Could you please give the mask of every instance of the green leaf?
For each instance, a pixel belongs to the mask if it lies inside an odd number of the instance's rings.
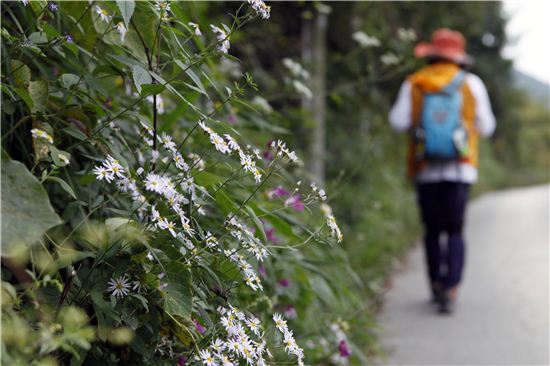
[[[164,302],[164,310],[169,314],[183,317],[187,317],[191,314],[192,308],[191,276],[189,271],[186,266],[181,263],[174,261],[165,266],[166,284]]]
[[[217,175],[211,173],[206,171],[200,171],[193,176],[194,181],[198,184],[202,186],[208,187],[209,186],[213,186],[219,183],[223,182],[224,179],[223,179]]]
[[[2,216],[1,225],[2,235],[1,239],[2,255],[8,254],[16,245],[34,245],[49,228],[63,223],[51,206],[47,193],[36,177],[29,172],[25,165],[2,154],[1,165],[2,180],[1,185],[1,212]]]
[[[31,97],[26,89],[18,88],[12,88],[15,93],[23,100],[28,107],[32,109],[33,105],[33,102]]]
[[[165,90],[165,86],[164,85],[156,84],[145,84],[141,85],[141,90],[142,88],[140,95],[144,97],[146,96],[158,94]]]
[[[18,88],[22,88],[26,89],[29,85],[31,78],[31,73],[29,67],[17,60],[11,60],[11,68],[13,75],[15,79],[15,83]]]
[[[70,160],[71,156],[70,154],[64,151],[60,150],[58,150],[54,145],[50,146],[50,154],[52,158],[52,159],[57,166],[62,167],[68,165],[68,161]]]
[[[235,211],[238,207],[238,206],[227,194],[224,190],[219,190],[215,195],[215,200],[218,206],[219,207],[223,210],[225,214]]]
[[[133,79],[137,89],[140,94],[141,94],[141,86],[144,84],[150,84],[152,83],[152,79],[150,75],[147,70],[146,70],[142,67],[136,64],[133,68]]]
[[[47,36],[45,32],[35,32],[31,34],[30,34],[28,38],[28,40],[32,41],[35,44],[40,44],[47,43],[48,41]]]
[[[256,227],[257,231],[260,235],[263,242],[265,243],[267,242],[267,238],[265,233],[263,224],[262,223],[257,216],[253,209],[249,206],[245,206],[250,218],[252,219]]]
[[[74,85],[78,83],[80,79],[78,75],[67,73],[68,74],[63,74],[61,77],[61,81],[62,85],[66,88],[69,88]]]
[[[132,0],[117,0],[116,3],[120,11],[126,25],[126,28],[129,28],[130,20],[134,12],[135,6],[135,2]]]
[[[50,176],[45,179],[50,180],[57,182],[63,189],[64,190],[76,200],[77,198],[72,188],[62,179],[58,177]]]
[[[49,24],[48,23],[44,23],[42,26],[43,31],[44,31],[49,38],[52,39],[56,37],[60,36],[59,32],[53,27]]]
[[[32,105],[31,112],[33,113],[44,110],[45,105],[48,99],[48,83],[44,79],[40,81],[30,81],[28,88],[29,95],[33,102],[33,107]]]
[[[82,141],[86,140],[88,138],[87,137],[83,132],[76,128],[72,126],[64,128],[63,127],[62,131]]]

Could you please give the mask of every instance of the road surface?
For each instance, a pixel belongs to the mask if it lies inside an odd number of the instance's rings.
[[[466,235],[467,244],[465,273],[455,312],[452,316],[437,315],[433,304],[429,304],[424,265],[424,254],[420,245],[413,249],[403,266],[394,277],[379,318],[381,342],[388,355],[377,363],[381,365],[549,365],[549,224],[549,198],[550,186],[538,186],[487,194],[470,203],[467,214]]]

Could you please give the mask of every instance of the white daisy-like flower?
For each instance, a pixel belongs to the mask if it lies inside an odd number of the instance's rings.
[[[199,356],[201,359],[203,364],[207,366],[216,366],[218,365],[211,353],[207,350],[203,350],[199,351]]]
[[[123,22],[118,22],[114,27],[119,34],[120,36],[121,42],[124,42],[124,39],[127,33],[127,29],[124,24]]]
[[[114,295],[116,297],[123,297],[127,295],[128,295],[131,284],[129,283],[129,279],[124,275],[115,279],[113,278],[112,277],[108,283],[109,287],[108,286],[107,291],[111,292],[111,295]]]
[[[280,314],[276,313],[273,316],[273,320],[277,329],[283,333],[287,331],[288,330],[286,321]]]
[[[144,182],[145,186],[147,190],[159,193],[162,193],[164,189],[164,185],[162,180],[160,176],[154,173],[148,173],[148,174]]]
[[[32,130],[31,128],[31,134],[34,140],[35,139],[40,139],[45,141],[51,144],[53,144],[53,138],[45,131],[41,129],[37,128],[33,128]]]
[[[226,32],[218,27],[211,24],[211,26],[210,24],[212,30],[216,35],[217,40],[219,43],[217,46],[217,50],[223,53],[228,53],[230,46],[229,38]]]
[[[192,28],[195,35],[197,36],[201,36],[202,34],[198,24],[191,22],[189,22],[188,25]]]
[[[27,6],[29,2],[29,0],[21,0],[21,1],[25,7],[26,6]]]
[[[111,17],[106,10],[96,5],[95,8],[96,13],[98,14],[101,20],[108,23],[111,19]]]
[[[171,12],[170,1],[166,0],[156,0],[155,3],[155,8],[159,15],[162,21],[164,21],[168,20],[169,13]]]
[[[261,181],[262,175],[259,169],[255,169],[253,173],[255,181],[258,183],[262,182]]]
[[[260,336],[260,320],[256,318],[250,318],[252,319],[247,319],[246,322],[247,326],[249,327],[252,332],[258,336]]]
[[[113,181],[114,177],[114,175],[103,166],[97,166],[93,169],[93,173],[96,175],[96,179],[100,181],[104,179],[109,183]]]
[[[268,6],[261,0],[247,0],[250,5],[262,19],[269,19],[270,15],[270,6]]]
[[[231,151],[226,143],[223,138],[216,133],[211,133],[210,135],[210,139],[211,143],[215,146],[216,150],[217,150],[224,154],[229,152]]]
[[[124,175],[125,171],[122,167],[117,161],[113,159],[114,160],[107,160],[104,162],[104,166],[107,170],[110,173],[114,176],[115,176],[122,179],[126,177]]]

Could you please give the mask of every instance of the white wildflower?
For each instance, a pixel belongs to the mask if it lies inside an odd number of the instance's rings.
[[[119,34],[120,36],[121,42],[124,42],[124,39],[127,33],[127,30],[123,22],[118,22],[114,27]]]
[[[212,30],[216,35],[217,40],[219,44],[217,47],[217,50],[224,53],[228,53],[230,46],[229,38],[225,31],[216,26],[210,24]]]
[[[104,9],[96,5],[95,8],[96,13],[98,14],[101,20],[108,23],[111,19],[111,16],[109,16],[107,11]]]
[[[283,333],[287,331],[288,330],[287,325],[287,323],[281,315],[277,313],[276,312],[273,316],[273,320],[277,329]]]
[[[247,0],[250,5],[262,19],[269,19],[270,15],[270,6],[268,6],[261,0]]]
[[[210,134],[210,139],[211,143],[215,146],[216,150],[220,151],[222,153],[227,153],[231,152],[231,151],[227,144],[222,137],[217,134],[217,133],[214,132]]]
[[[147,190],[159,193],[162,193],[164,189],[163,181],[162,181],[161,177],[154,173],[148,173],[148,174],[144,182],[145,186]]]
[[[368,35],[363,31],[357,31],[352,34],[352,38],[357,42],[358,42],[360,46],[365,48],[370,47],[377,47],[381,44],[380,40],[375,37],[372,37]]]
[[[31,128],[31,134],[34,140],[35,139],[40,139],[45,141],[51,144],[53,144],[53,138],[45,131],[41,129],[37,128],[33,128],[32,130]]]
[[[188,25],[192,28],[195,35],[197,36],[201,36],[202,34],[198,24],[191,22],[189,22]]]
[[[303,67],[301,64],[289,58],[284,58],[282,61],[283,65],[290,71],[292,75],[296,77],[300,77],[304,79],[308,79],[310,76],[309,72],[305,69]]]
[[[393,65],[398,64],[400,60],[398,56],[393,53],[389,52],[384,54],[379,58],[384,65],[389,66]]]
[[[397,35],[400,40],[404,42],[413,42],[417,40],[417,36],[414,30],[415,29],[410,28],[406,29],[402,28],[398,28]]]
[[[96,179],[100,181],[104,179],[108,182],[111,183],[114,178],[113,174],[107,170],[104,166],[97,166],[93,169],[93,173],[96,175]]]
[[[297,92],[301,94],[308,99],[310,99],[313,97],[313,93],[312,92],[305,84],[298,80],[293,80],[292,84],[294,88]]]
[[[155,8],[160,17],[162,21],[167,21],[168,19],[169,13],[171,12],[170,1],[166,0],[156,0],[155,3]]]
[[[128,278],[124,275],[115,279],[113,278],[112,277],[108,283],[109,287],[108,286],[107,291],[110,291],[112,296],[113,295],[116,297],[122,297],[126,296],[129,292],[129,288],[131,287]]]

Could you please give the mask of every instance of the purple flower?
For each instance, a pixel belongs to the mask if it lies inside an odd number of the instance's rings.
[[[69,43],[74,43],[74,41],[73,37],[69,34],[68,34],[64,37],[66,38],[66,42]]]
[[[278,242],[278,238],[275,234],[275,229],[273,228],[266,230],[265,233],[268,240],[274,243],[276,243]]]
[[[230,114],[228,117],[227,122],[230,124],[235,124],[237,122],[237,118],[235,114]]]
[[[279,279],[278,281],[279,285],[280,285],[285,288],[290,286],[290,280],[286,278],[282,278],[284,279]]]
[[[58,5],[52,2],[51,1],[48,5],[49,10],[53,12],[56,12],[58,9]]]
[[[301,201],[301,194],[297,193],[288,198],[285,202],[285,206],[289,206],[292,207],[295,211],[302,212],[305,208],[304,204]]]
[[[272,161],[274,157],[272,153],[268,150],[264,150],[262,153],[264,160],[268,161]]]
[[[343,357],[347,357],[351,355],[351,352],[348,347],[346,340],[341,340],[338,347],[340,356]]]
[[[258,268],[258,273],[264,278],[268,277],[267,276],[267,273],[265,267],[263,265],[259,265]]]
[[[268,198],[271,200],[275,198],[279,198],[284,197],[289,195],[289,192],[285,190],[282,186],[279,186],[267,192]]]
[[[197,320],[194,320],[194,322],[196,329],[200,334],[204,334],[206,330]]]
[[[297,313],[295,307],[292,305],[286,305],[283,311],[286,317],[290,319],[294,319],[297,317]]]
[[[177,366],[185,366],[188,359],[187,356],[183,355],[180,355],[177,359]]]

